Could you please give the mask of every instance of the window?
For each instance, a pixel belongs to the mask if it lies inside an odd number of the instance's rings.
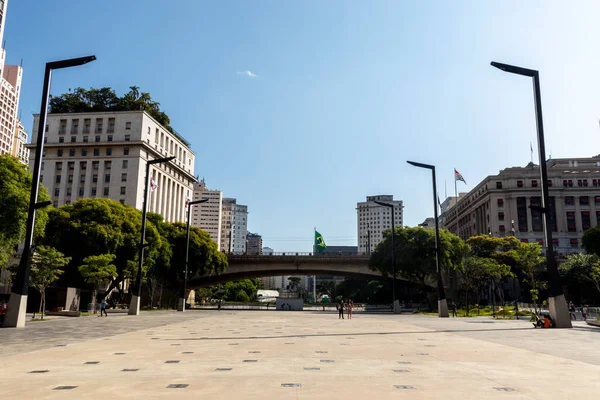
[[[99,182],[98,181],[98,176],[97,174],[93,174],[92,178],[92,182],[95,183]]]
[[[600,196],[595,196],[594,198],[595,204],[596,206],[600,205]]]
[[[61,175],[56,175],[55,180],[56,183],[60,183],[61,181]]]
[[[63,155],[63,151],[62,149],[58,149],[57,151],[57,155],[58,157],[62,157]]]
[[[565,206],[573,206],[575,204],[573,196],[565,196],[564,202],[565,204]]]
[[[123,186],[120,189],[120,193],[121,195],[125,195],[126,193],[126,188],[127,187]]]
[[[96,135],[95,138],[95,142],[100,142],[101,138],[101,137],[100,135]]]
[[[72,183],[73,181],[73,175],[68,175],[68,183]]]
[[[80,169],[86,169],[87,167],[87,162],[85,161],[81,161],[80,164]]]
[[[97,190],[96,186],[95,188],[94,186],[91,190],[91,194],[92,196],[96,196]]]
[[[83,196],[84,194],[84,190],[85,189],[81,188],[79,190],[79,196]]]
[[[112,166],[112,162],[110,161],[105,161],[104,164],[104,168],[107,169],[111,169]]]
[[[83,132],[84,134],[88,134],[90,133],[91,125],[91,119],[84,119],[84,125]]]
[[[112,148],[107,148],[106,150],[106,154],[107,156],[112,154]]]
[[[505,232],[505,225],[499,225],[499,228],[500,232]]]
[[[130,141],[130,136],[131,135],[127,134],[125,135],[124,136],[124,140],[126,141]]]
[[[591,223],[590,212],[588,211],[583,211],[581,212],[582,222],[582,228],[584,231],[591,228]]]
[[[553,185],[553,184],[552,180],[548,180],[547,182],[547,186],[550,187],[554,186]]]
[[[570,244],[572,248],[578,248],[578,239],[574,238],[575,239],[570,239]]]
[[[580,196],[579,201],[580,205],[588,206],[589,204],[589,196]]]
[[[105,182],[108,182],[106,183],[110,182],[110,174],[105,174]]]
[[[593,182],[593,186],[595,187],[599,186],[598,185],[599,180],[597,179],[593,179],[592,182]]]
[[[537,240],[536,238],[536,243],[537,243],[543,246],[544,244],[544,239],[542,239],[538,238]]]
[[[71,136],[71,142],[73,143],[77,141],[77,137],[75,136]]]
[[[45,132],[47,133],[49,129],[49,124],[46,124],[45,128]]]
[[[557,247],[559,244],[559,239],[557,239],[553,238],[552,241],[554,247]]]
[[[129,155],[129,148],[124,148],[123,153],[125,155]]]
[[[54,191],[54,196],[59,196],[60,192],[59,188],[55,188]]]
[[[67,188],[67,191],[66,196],[71,196],[72,194],[72,190],[71,188]]]
[[[563,180],[563,185],[564,187],[568,187],[568,181],[567,180]]]
[[[125,204],[125,200],[124,199],[120,199],[119,201],[121,204]]]
[[[517,214],[518,230],[522,232],[527,232],[528,228],[527,214],[527,210],[526,197],[517,197]]]
[[[64,137],[59,137],[59,143],[64,143]]]
[[[581,179],[577,180],[577,183],[578,187],[582,187],[583,185],[583,183]]]
[[[98,170],[99,166],[99,162],[97,161],[95,161],[92,163],[93,167],[94,170]]]
[[[103,119],[99,118],[97,119],[96,120],[96,128],[95,132],[98,133],[102,133],[103,131]]]
[[[525,186],[523,184],[523,181],[522,180],[518,180],[517,183],[517,187],[521,188],[521,187]]]
[[[81,156],[87,156],[87,149],[82,149],[81,152]]]
[[[130,130],[131,128],[131,122],[126,122],[126,130]]]
[[[95,156],[99,156],[99,149],[97,148],[93,150],[93,155]]]
[[[89,136],[83,136],[83,142],[87,143],[89,140]]]
[[[85,174],[81,174],[80,177],[80,183],[85,183]]]
[[[504,221],[504,212],[498,212],[498,217],[499,221]]]
[[[60,121],[59,134],[66,134],[67,122],[67,120],[65,119],[61,119]]]
[[[496,182],[496,189],[502,189],[502,182]]]
[[[122,182],[126,182],[127,180],[127,173],[122,173],[121,180]]]
[[[124,169],[128,168],[128,160],[123,160],[122,163],[122,168]]]
[[[109,194],[109,187],[105,187],[104,190],[104,196],[108,196]]]
[[[57,162],[56,165],[56,170],[62,170],[62,162]]]
[[[503,199],[498,199],[497,202],[498,207],[503,207],[504,203]]]
[[[524,243],[528,243],[528,239],[521,239],[520,242]]]
[[[108,123],[108,128],[107,132],[109,133],[113,133],[115,128],[115,118],[109,118]]]
[[[568,180],[568,187],[573,187],[573,181],[572,180]]]
[[[107,137],[107,141],[110,142],[114,141],[113,140],[113,136],[112,135],[108,135]]]
[[[538,181],[536,180],[532,180],[531,182],[531,186],[534,187],[538,187]]]
[[[575,212],[573,211],[569,211],[566,213],[567,217],[567,224],[568,232],[575,232],[578,230],[576,229]]]
[[[75,149],[70,149],[69,152],[69,156],[73,157],[74,155],[75,157]]]
[[[68,168],[69,170],[73,170],[74,168],[74,162],[68,162]]]
[[[42,162],[41,165],[41,170],[43,171],[44,170],[45,162]]]
[[[583,185],[584,187],[588,187],[588,181],[587,179],[583,179]]]
[[[77,119],[73,119],[72,122],[71,130],[71,134],[78,134],[79,120]]]
[[[156,128],[155,135],[155,143],[159,144],[158,143],[159,139],[159,130],[160,129]]]

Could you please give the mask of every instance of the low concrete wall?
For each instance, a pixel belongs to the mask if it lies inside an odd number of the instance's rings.
[[[80,317],[82,312],[78,311],[57,311],[59,312],[46,311],[45,314],[47,316],[55,316],[74,317]]]
[[[277,298],[276,303],[276,310],[293,311],[302,311],[304,303],[302,299],[296,298]]]

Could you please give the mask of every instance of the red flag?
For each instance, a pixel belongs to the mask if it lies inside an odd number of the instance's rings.
[[[455,177],[455,181],[461,181],[467,184],[462,175],[455,169],[454,168]]]

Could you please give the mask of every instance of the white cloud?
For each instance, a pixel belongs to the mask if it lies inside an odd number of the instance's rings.
[[[257,75],[253,73],[249,70],[245,70],[247,71],[239,72],[239,71],[235,73],[238,75],[248,76],[250,78],[256,78],[257,76]]]

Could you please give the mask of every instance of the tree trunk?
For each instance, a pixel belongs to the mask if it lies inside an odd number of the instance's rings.
[[[43,312],[43,290],[40,290],[40,298],[39,313],[41,313],[43,317],[43,315],[42,310]],[[34,314],[34,319],[35,317],[35,312]]]
[[[94,286],[92,294],[92,304],[94,312],[92,313],[96,314],[97,312],[96,301],[97,295],[97,291],[96,286]]]

